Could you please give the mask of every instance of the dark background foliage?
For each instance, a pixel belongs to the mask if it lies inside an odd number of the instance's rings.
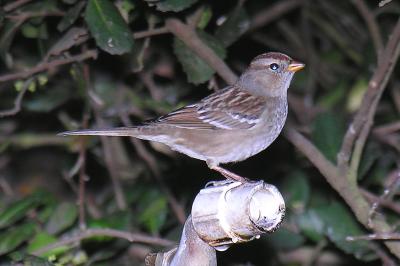
[[[296,75],[289,92],[289,117],[285,132],[265,151],[243,162],[226,166],[239,174],[276,185],[284,195],[287,207],[285,221],[279,230],[250,243],[235,246],[217,256],[220,265],[396,265],[400,256],[397,231],[400,210],[398,189],[399,177],[399,126],[400,98],[397,60],[400,49],[400,4],[396,1],[376,1],[282,0],[278,1],[124,0],[47,0],[43,1],[2,1],[0,9],[0,264],[35,265],[143,265],[146,254],[167,249],[179,240],[182,226],[196,194],[208,181],[222,179],[202,162],[177,154],[158,144],[124,138],[62,137],[55,135],[61,131],[85,128],[129,125],[158,116],[195,101],[234,81],[254,56],[269,51],[279,51],[307,64],[306,69]],[[393,241],[369,240],[348,241],[348,236],[364,236],[374,232]]]

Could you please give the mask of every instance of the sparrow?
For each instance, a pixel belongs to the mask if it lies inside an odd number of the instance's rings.
[[[163,116],[132,127],[124,127],[108,129],[90,129],[64,132],[59,135],[92,135],[115,136],[126,136],[163,143],[172,149],[197,159],[205,161],[209,168],[219,172],[226,178],[235,181],[248,182],[248,179],[222,168],[220,164],[242,161],[264,150],[278,137],[285,123],[288,111],[287,91],[295,72],[304,68],[304,64],[293,60],[287,55],[276,52],[270,52],[259,55],[252,60],[249,66],[238,79],[235,84],[215,92],[196,103],[183,107]]]

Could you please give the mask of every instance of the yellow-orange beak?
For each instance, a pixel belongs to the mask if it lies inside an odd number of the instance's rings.
[[[288,69],[289,71],[296,72],[304,68],[305,66],[305,64],[295,61],[293,61],[293,62],[289,64]]]

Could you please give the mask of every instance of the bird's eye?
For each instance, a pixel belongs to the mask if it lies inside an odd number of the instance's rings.
[[[273,64],[270,64],[270,69],[274,71],[278,70],[279,69],[279,65],[275,63],[271,63]]]

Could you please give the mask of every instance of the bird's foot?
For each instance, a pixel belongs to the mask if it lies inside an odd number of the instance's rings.
[[[227,179],[236,182],[247,183],[252,181],[246,178],[229,171],[219,166],[210,166],[211,169],[217,171],[225,177]]]

